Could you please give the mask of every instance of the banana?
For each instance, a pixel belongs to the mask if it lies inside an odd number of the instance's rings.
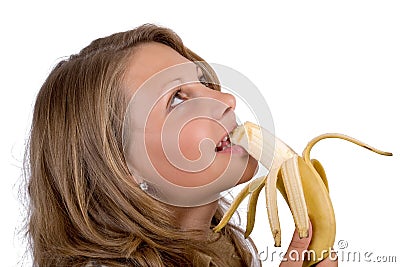
[[[303,151],[302,156],[298,155],[286,144],[265,129],[251,122],[247,122],[236,128],[230,135],[231,143],[241,145],[253,157],[270,170],[268,175],[254,179],[247,184],[233,201],[230,207],[214,230],[219,231],[226,225],[242,201],[250,194],[247,215],[247,222],[245,235],[246,239],[253,230],[258,197],[262,189],[265,188],[267,212],[271,230],[274,240],[275,246],[281,246],[281,231],[278,213],[277,198],[277,188],[286,201],[291,211],[295,225],[298,230],[300,238],[307,237],[309,233],[309,222],[311,221],[313,228],[313,236],[308,249],[312,257],[304,259],[303,267],[308,267],[327,257],[334,244],[336,229],[336,224],[333,206],[329,194],[328,181],[323,166],[318,160],[310,159],[310,153],[313,146],[322,139],[331,138],[343,139],[368,149],[376,153],[387,156],[392,156],[392,153],[379,150],[351,137],[342,134],[334,133],[323,134],[311,140]]]

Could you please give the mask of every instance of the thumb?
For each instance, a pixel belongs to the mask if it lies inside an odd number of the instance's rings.
[[[291,241],[291,242],[285,255],[281,262],[280,267],[294,267],[298,266],[301,267],[303,263],[303,256],[304,252],[308,247],[311,241],[312,235],[312,226],[310,221],[309,228],[309,233],[308,237],[304,238],[300,238],[297,230],[296,228]]]

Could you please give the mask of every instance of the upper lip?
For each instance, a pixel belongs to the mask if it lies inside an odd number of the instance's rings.
[[[225,128],[229,131],[227,132],[225,132],[222,136],[217,143],[217,146],[219,142],[223,142],[221,141],[226,137],[224,136],[229,136],[229,132],[230,133],[238,126],[236,122],[233,124],[232,125],[232,126]]]
[[[223,133],[219,140],[216,141],[216,145],[218,146],[219,142],[222,142],[223,138],[233,131],[238,125],[236,119],[235,113],[234,113],[233,109],[229,108],[224,113],[222,117],[219,121],[219,123],[223,126],[226,131],[226,132]]]

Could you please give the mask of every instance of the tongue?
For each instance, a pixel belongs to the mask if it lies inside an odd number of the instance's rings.
[[[227,139],[227,141],[223,141],[221,142],[221,146],[219,147],[223,148],[221,147],[228,145],[230,143]]]
[[[217,151],[221,151],[223,147],[228,145],[229,143],[230,145],[230,141],[228,140],[226,141],[221,141],[221,145],[217,147]]]

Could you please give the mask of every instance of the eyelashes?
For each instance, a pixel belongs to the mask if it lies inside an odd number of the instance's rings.
[[[204,85],[206,86],[208,83],[205,76],[203,75],[202,74],[199,78],[199,82]]]
[[[174,92],[172,96],[170,101],[169,108],[172,109],[174,108],[183,102],[184,102],[185,98],[183,97],[182,96],[182,88],[179,88],[178,90]]]
[[[168,102],[168,107],[170,110],[174,108],[186,100],[190,99],[189,98],[182,90],[183,89],[181,85],[172,95],[169,101]],[[199,75],[198,81],[204,86],[209,88],[209,84],[205,76],[201,72],[201,75]]]

